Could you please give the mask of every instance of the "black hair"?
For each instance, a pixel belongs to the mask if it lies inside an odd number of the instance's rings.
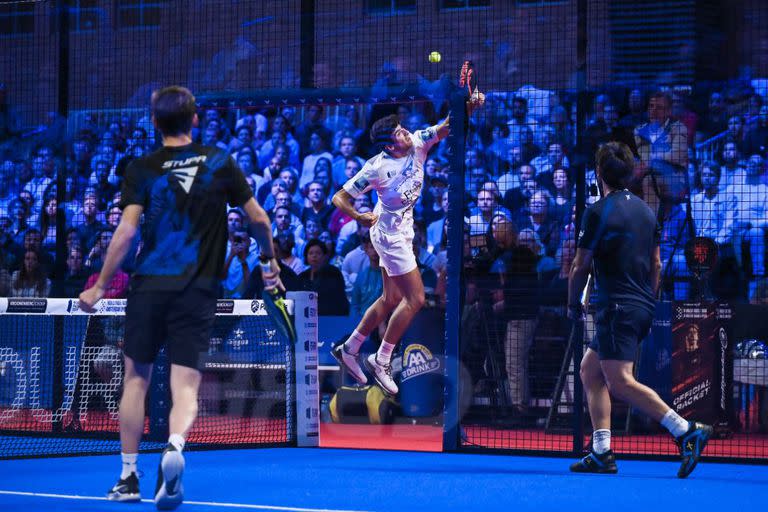
[[[227,213],[227,218],[231,213],[235,213],[239,215],[242,220],[245,220],[245,216],[244,212],[241,209],[237,208],[230,208]]]
[[[395,129],[399,124],[399,118],[397,114],[391,114],[376,121],[373,125],[370,132],[370,141],[381,149],[385,146],[393,143],[393,134]]]
[[[158,128],[164,136],[171,136],[188,134],[191,130],[196,109],[195,98],[189,89],[179,86],[169,86],[153,92],[151,99],[151,111]]]
[[[668,92],[664,91],[656,91],[650,96],[649,100],[652,99],[661,99],[665,100],[667,108],[672,106],[672,98],[670,94]]]
[[[621,189],[626,187],[633,171],[634,165],[634,159],[628,146],[624,143],[612,141],[605,144],[600,147],[597,152],[596,159],[599,177],[609,186],[614,189]]]
[[[320,247],[322,252],[324,256],[327,256],[329,252],[327,247],[324,242],[316,238],[308,240],[304,248],[304,262],[307,262],[308,253],[311,248],[315,246]]]

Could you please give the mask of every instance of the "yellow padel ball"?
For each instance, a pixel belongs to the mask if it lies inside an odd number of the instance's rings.
[[[437,63],[441,61],[441,55],[440,53],[436,51],[432,51],[429,55],[428,60],[429,58],[429,62],[433,63]]]

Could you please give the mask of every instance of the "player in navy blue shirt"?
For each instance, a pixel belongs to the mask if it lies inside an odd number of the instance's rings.
[[[163,136],[163,148],[131,162],[126,170],[121,199],[122,217],[110,244],[98,281],[80,295],[80,308],[91,312],[131,247],[141,224],[143,246],[137,258],[127,300],[124,350],[125,369],[123,394],[120,406],[120,426],[123,469],[118,481],[106,495],[112,501],[140,501],[136,464],[139,443],[144,427],[144,405],[153,363],[160,348],[165,342],[171,369],[170,383],[173,402],[169,420],[170,434],[169,443],[162,456],[155,501],[159,508],[176,508],[183,500],[181,477],[184,467],[183,449],[186,435],[196,418],[201,373],[198,369],[198,357],[206,352],[215,316],[218,288],[222,273],[227,241],[227,204],[243,207],[254,225],[254,233],[261,250],[260,259],[273,270],[263,276],[266,288],[280,287],[279,268],[273,254],[270,219],[255,200],[243,174],[228,153],[217,148],[192,143],[191,128],[197,122],[195,99],[189,90],[174,85],[153,93],[151,103],[153,123]]]
[[[571,471],[593,473],[617,473],[615,457],[610,448],[611,394],[647,414],[670,431],[679,445],[682,461],[677,477],[686,478],[693,470],[712,432],[711,426],[685,420],[666,404],[655,391],[640,383],[634,378],[633,367],[639,343],[648,333],[652,323],[661,269],[659,242],[660,231],[651,208],[626,188],[633,171],[634,160],[628,146],[611,141],[597,151],[597,174],[603,190],[603,198],[585,209],[577,242],[577,250],[569,276],[568,306],[570,319],[580,321],[585,314],[580,299],[591,271],[594,275],[597,295],[594,337],[581,362],[580,374],[585,390],[594,431],[589,454],[571,466]]]

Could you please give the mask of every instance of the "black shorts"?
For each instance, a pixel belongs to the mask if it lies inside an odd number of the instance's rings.
[[[589,347],[598,353],[600,360],[636,361],[638,345],[648,333],[653,321],[653,314],[646,309],[638,306],[622,304],[623,305],[614,304],[607,306],[599,307],[595,319],[595,335]]]
[[[207,353],[211,334],[215,319],[217,299],[216,293],[206,289],[190,287],[182,291],[170,292],[129,292],[126,307],[125,338],[124,353],[138,363],[153,363],[161,347],[167,342],[166,350],[170,363],[197,369],[200,355]]]

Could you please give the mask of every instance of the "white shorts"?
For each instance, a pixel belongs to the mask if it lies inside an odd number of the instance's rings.
[[[412,237],[408,238],[402,234],[391,234],[383,233],[378,229],[375,228],[370,230],[370,236],[372,244],[379,256],[380,260],[380,265],[386,272],[388,276],[392,277],[406,274],[417,268],[417,262],[413,250],[412,241]]]

